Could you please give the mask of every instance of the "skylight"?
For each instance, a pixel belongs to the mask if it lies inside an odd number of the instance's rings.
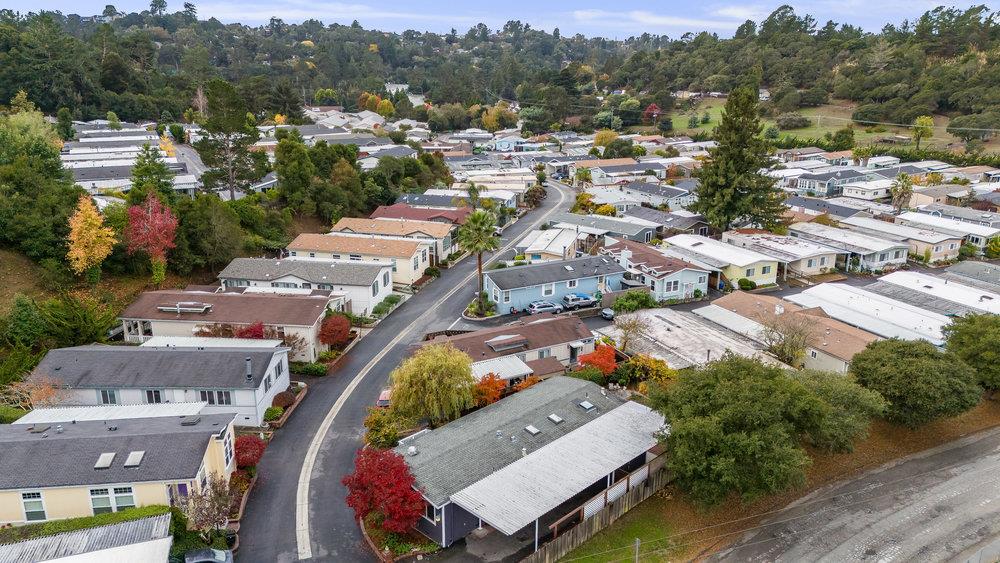
[[[564,267],[566,271],[573,271],[573,267],[568,265],[565,265]]]
[[[539,429],[532,425],[529,425],[525,427],[525,429],[530,435],[535,436],[539,434],[540,433]]]
[[[96,469],[106,469],[110,467],[116,455],[113,451],[109,453],[102,453],[96,463],[94,467]]]
[[[595,405],[588,400],[584,400],[579,403],[579,406],[588,412],[595,409]]]
[[[133,451],[129,453],[129,454],[124,464],[124,467],[135,467],[139,466],[144,456],[145,451]]]
[[[549,415],[547,417],[552,423],[557,424],[561,423],[564,419],[558,415],[554,413]]]

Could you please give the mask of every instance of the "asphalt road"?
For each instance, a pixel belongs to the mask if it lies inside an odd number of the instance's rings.
[[[897,561],[961,561],[1000,535],[1000,429],[993,429],[898,461],[850,481],[839,483],[801,499],[732,546],[713,556],[711,560],[728,562]]]
[[[328,415],[359,373],[368,371],[345,397],[319,447],[308,484],[308,549],[313,560],[345,562],[377,560],[364,545],[352,512],[345,503],[346,490],[340,483],[341,477],[352,471],[355,452],[360,447],[365,413],[385,385],[390,372],[404,357],[407,347],[427,332],[446,328],[454,322],[475,295],[476,259],[468,258],[452,268],[443,270],[441,276],[403,304],[354,347],[332,373],[324,378],[309,378],[308,394],[287,425],[275,434],[258,468],[258,482],[250,498],[240,531],[240,548],[236,558],[241,562],[286,562],[298,560],[303,546],[298,545],[304,533],[296,527],[296,498],[299,487],[299,477],[311,443]],[[570,188],[551,181],[548,187],[549,196],[538,209],[531,211],[506,230],[502,239],[504,246],[522,236],[554,211],[567,207],[573,196]]]

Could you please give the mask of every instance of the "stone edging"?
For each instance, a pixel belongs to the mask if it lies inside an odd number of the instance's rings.
[[[271,428],[278,429],[282,427],[304,398],[308,391],[308,385],[303,382],[294,382],[300,384],[301,388],[299,392],[297,393],[295,402],[286,409],[284,411],[281,417],[277,420],[268,422]]]

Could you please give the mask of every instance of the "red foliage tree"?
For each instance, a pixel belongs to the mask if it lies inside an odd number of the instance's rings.
[[[473,397],[477,406],[485,406],[493,403],[499,400],[503,391],[506,389],[507,382],[493,373],[489,373],[477,382],[473,390]]]
[[[128,209],[128,222],[124,231],[124,237],[127,242],[127,251],[130,255],[141,250],[149,255],[153,273],[152,277],[154,283],[161,283],[164,279],[166,263],[166,251],[176,246],[174,242],[178,220],[169,208],[165,207],[154,194],[150,193],[142,205],[134,205]]]
[[[592,366],[598,369],[606,376],[614,372],[617,366],[614,347],[605,345],[598,345],[592,353],[580,356],[579,360],[582,365],[588,366]]]
[[[256,436],[248,435],[238,436],[235,442],[235,455],[238,467],[252,467],[258,464],[264,452],[266,445],[264,441]]]
[[[341,315],[332,315],[324,319],[320,329],[319,340],[324,344],[335,346],[339,346],[347,343],[350,337],[350,323],[348,319]]]
[[[265,333],[265,328],[263,322],[258,321],[234,331],[234,337],[238,338],[257,339],[264,339]]]
[[[348,490],[347,503],[354,511],[357,518],[363,519],[372,513],[377,513],[383,518],[381,526],[386,532],[405,533],[410,530],[424,511],[424,502],[420,493],[413,489],[414,478],[402,456],[390,450],[365,449],[359,449],[356,456],[354,473],[344,477],[341,482]]]
[[[661,109],[658,105],[654,103],[650,103],[643,112],[642,117],[643,122],[647,123],[651,123],[657,119],[662,113]]]

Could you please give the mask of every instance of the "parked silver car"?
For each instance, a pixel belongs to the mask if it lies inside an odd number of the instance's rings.
[[[536,301],[529,304],[526,311],[530,314],[535,314],[548,312],[555,313],[559,313],[563,312],[564,308],[563,306],[549,301]]]

